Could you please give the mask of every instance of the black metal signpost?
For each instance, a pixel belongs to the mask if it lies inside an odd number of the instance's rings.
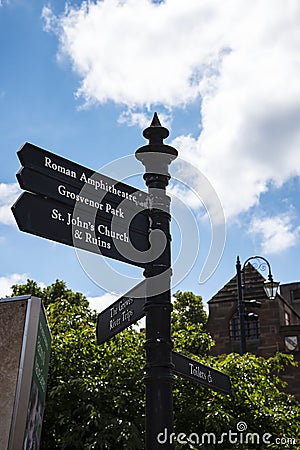
[[[162,127],[155,112],[151,125],[142,132],[149,143],[136,151],[135,156],[145,167],[144,179],[148,188],[148,194],[28,143],[24,144],[18,153],[22,166],[17,176],[21,188],[29,192],[24,192],[13,206],[12,210],[20,230],[55,241],[96,253],[143,268],[145,280],[120,298],[98,316],[97,331],[97,343],[101,344],[146,315],[146,360],[144,381],[146,388],[146,450],[174,450],[174,443],[159,444],[157,436],[166,429],[170,436],[173,431],[173,404],[172,389],[174,373],[225,393],[230,393],[230,381],[226,375],[173,351],[171,335],[171,269],[170,198],[165,194],[170,178],[168,167],[178,154],[176,149],[162,142],[170,134],[166,128]],[[151,252],[147,259],[141,260],[132,256],[131,246],[140,252]]]
[[[172,309],[170,285],[171,281],[171,247],[170,222],[171,218],[169,210],[170,206],[170,199],[166,194],[166,188],[170,179],[168,168],[170,164],[178,155],[178,151],[162,142],[169,134],[168,130],[162,127],[155,113],[151,126],[144,130],[143,134],[145,138],[149,140],[149,144],[136,150],[136,158],[142,162],[145,167],[144,177],[151,202],[149,213],[151,221],[151,230],[161,230],[166,238],[165,248],[159,258],[149,263],[144,272],[148,283],[147,290],[147,297],[145,305],[146,325],[146,361],[144,382],[146,386],[146,450],[162,449],[157,439],[158,434],[167,429],[169,434],[173,432],[173,406],[172,387],[174,379],[173,373],[172,352],[173,345],[171,337],[171,313]],[[164,449],[174,449],[173,444],[166,443]],[[154,252],[157,251],[156,242],[152,242]]]

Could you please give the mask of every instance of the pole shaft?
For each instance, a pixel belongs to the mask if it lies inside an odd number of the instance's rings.
[[[157,257],[151,258],[144,272],[147,282],[147,296],[144,309],[146,318],[146,339],[145,343],[146,359],[144,382],[146,393],[146,433],[145,446],[146,450],[173,450],[175,446],[172,442],[173,424],[173,398],[172,391],[174,378],[173,374],[172,353],[173,344],[171,337],[171,313],[172,309],[171,296],[171,268],[170,199],[166,194],[166,188],[170,179],[167,166],[178,156],[177,150],[163,143],[163,139],[167,137],[170,132],[161,125],[155,112],[152,123],[143,133],[144,137],[149,139],[149,144],[140,148],[136,152],[136,156],[145,166],[144,178],[149,191],[150,206],[148,211],[151,225],[150,231],[154,232],[151,238],[151,251],[156,255],[162,253]],[[162,248],[162,242],[157,233],[164,236],[164,243]]]
[[[245,319],[245,310],[243,298],[243,297],[242,274],[240,261],[238,256],[236,265],[237,277],[238,302],[238,307],[240,326],[240,338],[241,348],[240,350],[242,355],[246,353],[246,340]]]
[[[158,436],[162,433],[168,436],[173,432],[173,406],[172,387],[173,383],[172,364],[171,313],[172,309],[170,285],[171,278],[170,265],[170,238],[167,238],[167,242],[165,250],[155,264],[150,264],[145,273],[149,286],[147,298],[145,305],[146,325],[146,339],[145,344],[146,356],[145,375],[144,379],[146,390],[146,450],[171,449],[175,447],[168,440],[162,445],[158,440]],[[168,236],[169,219],[165,213],[161,211],[159,215],[156,210],[152,215],[150,209],[150,219],[152,216],[152,226],[162,230]],[[160,293],[152,295],[154,289]],[[160,442],[165,441],[164,437]]]

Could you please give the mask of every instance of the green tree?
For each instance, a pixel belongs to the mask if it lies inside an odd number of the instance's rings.
[[[191,292],[181,292],[179,291],[174,294],[175,300],[173,305],[172,320],[172,326],[174,346],[176,351],[182,351],[186,354],[193,355],[205,355],[211,347],[213,343],[211,336],[206,331],[207,317],[201,296],[197,296]]]
[[[172,322],[173,331],[176,330],[185,328],[189,324],[201,324],[206,325],[208,318],[203,305],[202,297],[196,295],[191,292],[185,292],[177,291],[174,295],[175,300],[173,305]]]

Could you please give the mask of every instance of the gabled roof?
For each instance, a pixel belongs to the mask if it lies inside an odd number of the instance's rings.
[[[266,299],[266,294],[264,290],[264,283],[265,279],[259,271],[249,262],[244,269],[244,281],[245,279],[244,298],[245,300],[249,300],[253,299],[258,300]],[[213,303],[229,301],[237,301],[238,296],[237,289],[237,276],[235,275],[232,279],[219,290],[207,303]],[[242,275],[242,283],[243,281],[243,273]]]

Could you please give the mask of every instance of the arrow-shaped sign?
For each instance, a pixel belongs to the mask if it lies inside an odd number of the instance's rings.
[[[144,291],[145,280],[144,280],[120,298],[98,315],[97,328],[96,332],[97,336],[97,343],[102,344],[140,319],[145,315],[144,310],[145,296],[140,297],[138,296],[143,295]]]
[[[147,209],[148,200],[148,196],[145,192],[137,190],[131,186],[108,177],[55,154],[29,143],[25,143],[18,152],[18,156],[22,166],[29,168],[42,174],[48,177],[55,178],[63,183],[65,183],[82,188],[87,185],[91,186],[94,190],[108,195],[108,201],[113,201],[116,203],[126,200],[134,205],[139,205]]]
[[[130,228],[126,232],[120,224],[120,218],[116,218],[109,220],[84,209],[77,208],[74,212],[74,208],[57,201],[29,193],[25,191],[11,208],[20,230],[58,242],[71,246],[99,254],[140,267],[145,267],[146,263],[138,261],[135,255],[133,247],[141,252],[148,250],[149,246],[148,236],[137,232]]]
[[[227,394],[231,394],[231,387],[230,380],[229,376],[223,373],[203,364],[176,352],[172,352],[173,363],[175,366],[174,371],[176,374],[188,379],[192,380],[214,390],[220,391]]]

